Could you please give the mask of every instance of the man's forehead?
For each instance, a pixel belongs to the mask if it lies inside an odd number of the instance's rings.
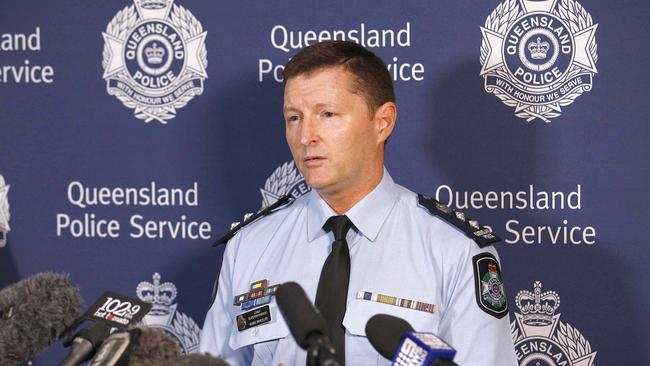
[[[355,76],[341,67],[328,67],[295,76],[285,82],[284,97],[285,108],[290,107],[291,101],[299,102],[299,99],[314,97],[315,98],[324,98],[328,97],[335,98],[339,91],[345,90],[351,93],[358,94],[355,85]],[[313,102],[326,103],[326,101],[318,100]]]
[[[292,77],[285,82],[285,92],[289,89],[306,84],[321,83],[335,82],[339,83],[343,81],[348,81],[353,79],[353,75],[341,67],[329,67],[325,68],[320,68],[310,72],[297,75]]]

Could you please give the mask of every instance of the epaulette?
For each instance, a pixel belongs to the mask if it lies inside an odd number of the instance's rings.
[[[463,212],[454,210],[434,199],[426,195],[418,194],[418,204],[427,209],[432,214],[441,218],[466,233],[466,235],[472,239],[482,248],[502,240],[498,236],[491,232],[491,230],[480,225],[478,220],[467,218]]]
[[[264,208],[257,212],[244,215],[244,222],[235,222],[231,224],[231,229],[225,234],[216,241],[213,245],[213,248],[220,244],[224,244],[228,242],[238,231],[247,225],[255,221],[259,218],[266,216],[274,212],[278,208],[289,203],[291,196],[289,195],[285,195],[280,198],[274,203]]]

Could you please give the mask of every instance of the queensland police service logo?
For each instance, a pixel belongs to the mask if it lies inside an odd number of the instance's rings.
[[[0,175],[0,248],[6,246],[7,242],[7,236],[10,229],[9,224],[10,214],[9,209],[8,194],[10,186],[6,184],[4,179],[2,175]]]
[[[508,306],[499,264],[495,256],[489,253],[482,253],[472,257],[475,277],[476,297],[479,308],[489,314],[497,318],[502,318],[508,314]]]
[[[293,161],[288,161],[278,167],[266,181],[264,188],[260,189],[262,197],[262,207],[266,207],[276,202],[279,198],[289,194],[293,200],[310,191],[311,188],[307,185],[303,177],[296,167]]]
[[[503,282],[495,262],[487,263],[488,272],[484,274],[481,280],[481,288],[483,299],[491,304],[491,306],[495,308],[503,308],[506,302]]]
[[[151,311],[146,315],[142,321],[145,325],[156,328],[160,328],[176,339],[180,346],[183,354],[187,354],[197,351],[198,349],[201,330],[193,319],[177,310],[178,304],[173,302],[177,295],[177,288],[173,283],[169,282],[161,283],[161,277],[159,273],[153,273],[153,283],[145,281],[139,283],[136,289],[136,294],[140,299],[153,305]]]
[[[126,106],[133,109],[136,117],[146,122],[157,121],[164,123],[176,116],[176,110],[184,106],[195,96],[203,93],[207,62],[207,53],[204,40],[208,32],[204,32],[201,24],[190,11],[179,5],[173,4],[173,0],[134,0],[134,4],[126,7],[117,13],[108,25],[103,35],[105,41],[102,65],[109,95],[114,95]]]
[[[483,36],[480,59],[482,65],[481,74],[484,78],[486,92],[495,94],[506,105],[514,108],[516,116],[530,121],[540,119],[546,122],[561,115],[562,108],[570,104],[584,92],[591,90],[593,77],[596,73],[597,47],[595,40],[596,25],[589,14],[576,0],[506,0],[495,8],[481,29]]]
[[[559,320],[561,314],[555,314],[560,305],[560,297],[555,291],[542,292],[542,282],[535,281],[533,292],[525,290],[518,293],[514,301],[520,312],[515,312],[515,319],[511,324],[511,330],[519,366],[593,366],[597,352],[591,350],[591,345],[578,330],[570,325]]]

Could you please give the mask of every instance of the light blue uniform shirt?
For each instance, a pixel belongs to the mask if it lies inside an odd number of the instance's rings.
[[[378,354],[365,336],[365,327],[369,318],[378,313],[390,314],[408,321],[416,331],[433,332],[458,350],[454,361],[462,366],[516,366],[516,362],[508,317],[496,318],[480,309],[477,304],[472,257],[485,251],[497,255],[492,245],[482,249],[461,231],[430,213],[418,204],[416,194],[395,183],[385,169],[380,184],[346,213],[354,225],[347,236],[351,259],[351,269],[346,313],[344,318],[346,363],[350,365],[390,365],[390,361]],[[206,317],[200,342],[200,351],[223,357],[232,365],[305,365],[306,354],[293,339],[274,299],[270,304],[271,322],[241,331],[236,327],[236,316],[244,312],[232,303],[236,295],[248,292],[252,283],[266,279],[271,286],[291,281],[299,282],[313,303],[322,267],[331,250],[334,235],[321,229],[328,218],[336,214],[313,189],[284,208],[243,228],[226,245],[216,298]],[[436,305],[432,313],[356,298],[360,291],[386,295]]]

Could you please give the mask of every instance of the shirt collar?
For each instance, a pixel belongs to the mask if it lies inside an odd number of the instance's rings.
[[[398,194],[397,187],[386,169],[384,167],[383,176],[379,184],[369,193],[352,207],[349,211],[345,213],[352,222],[359,232],[369,240],[374,242],[382,226],[392,209],[397,200]],[[328,218],[336,214],[313,188],[308,194],[307,213],[307,233],[309,242],[326,233],[322,228]]]

